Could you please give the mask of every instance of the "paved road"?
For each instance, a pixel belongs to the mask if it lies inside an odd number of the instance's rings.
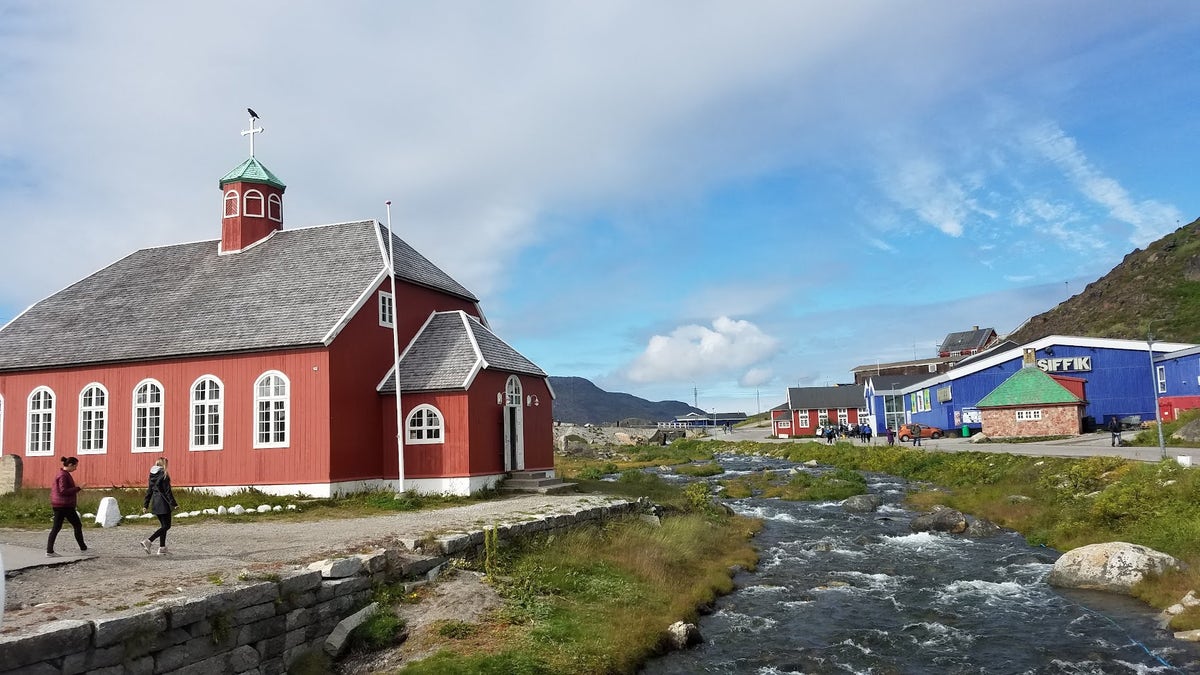
[[[1157,462],[1163,456],[1158,447],[1111,446],[1109,433],[1106,431],[1067,439],[1037,443],[974,443],[960,436],[949,436],[935,441],[928,439],[922,440],[922,447],[928,451],[955,452],[967,452],[974,451],[1039,456],[1079,457],[1100,456],[1115,456],[1142,461]],[[749,440],[768,442],[789,442],[808,439],[772,439],[765,437],[769,429],[762,428],[734,429],[731,434],[716,433],[711,439],[728,441]],[[1174,448],[1167,446],[1166,456],[1173,459],[1183,456],[1194,465],[1200,466],[1200,448]],[[885,440],[875,437],[873,445],[886,444]],[[1124,438],[1129,439],[1132,434],[1126,433]]]

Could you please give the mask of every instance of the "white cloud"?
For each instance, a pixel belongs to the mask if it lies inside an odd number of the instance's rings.
[[[1095,167],[1075,141],[1054,123],[1046,122],[1027,130],[1025,140],[1035,151],[1058,167],[1085,197],[1106,209],[1111,217],[1133,227],[1129,241],[1138,246],[1143,246],[1173,229],[1182,215],[1176,207],[1153,200],[1136,201],[1120,183]]]
[[[928,158],[911,158],[902,161],[883,176],[881,183],[885,194],[904,209],[910,211],[922,221],[953,237],[960,237],[964,232],[964,224],[973,213],[994,218],[994,213],[982,208],[970,194],[969,188],[961,181],[950,177],[940,163]],[[974,177],[973,182],[979,179]]]
[[[757,364],[777,353],[780,347],[780,341],[766,334],[749,321],[718,317],[710,327],[693,324],[677,327],[668,335],[653,335],[644,351],[624,371],[625,377],[634,382],[677,381],[695,377],[732,372]]]
[[[769,383],[773,378],[773,371],[768,368],[756,367],[748,370],[739,378],[738,382],[739,386],[748,388],[751,387],[757,387]]]

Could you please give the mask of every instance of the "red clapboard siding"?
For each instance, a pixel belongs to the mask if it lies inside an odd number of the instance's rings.
[[[75,455],[82,460],[75,479],[92,486],[141,485],[158,453],[132,453],[133,391],[145,379],[157,380],[164,389],[163,454],[168,458],[174,483],[183,486],[248,485],[324,482],[328,472],[327,356],[322,348],[282,352],[229,355],[0,375],[0,396],[4,396],[3,445],[5,453],[22,455],[25,486],[47,487],[61,465],[59,456]],[[281,371],[290,382],[289,447],[254,449],[254,382],[266,371]],[[221,450],[189,451],[190,391],[197,378],[211,374],[223,383],[223,442]],[[105,454],[82,454],[79,450],[79,396],[84,387],[96,381],[108,390],[107,447]],[[50,387],[55,394],[54,457],[30,456],[25,453],[28,395],[40,385]]]

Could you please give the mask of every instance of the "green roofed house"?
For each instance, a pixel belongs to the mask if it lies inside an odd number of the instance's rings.
[[[977,406],[981,412],[983,433],[993,438],[1007,438],[1073,435],[1081,434],[1083,414],[1086,404],[1085,387],[1086,379],[1051,375],[1036,367],[1033,350],[1025,350],[1024,366],[980,400]]]

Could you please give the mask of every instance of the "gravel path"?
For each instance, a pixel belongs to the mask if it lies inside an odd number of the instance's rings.
[[[545,514],[569,513],[609,502],[609,498],[593,495],[549,495],[529,494],[444,509],[358,518],[309,521],[264,520],[256,522],[178,521],[168,534],[170,556],[147,556],[137,543],[151,533],[158,522],[131,521],[113,529],[84,528],[91,559],[21,571],[7,580],[3,633],[17,632],[52,619],[92,619],[152,600],[177,595],[196,595],[213,587],[215,574],[232,584],[241,572],[260,574],[345,553],[367,550],[384,545],[399,547],[398,540],[433,533],[470,530],[502,522],[521,522]],[[48,529],[41,531],[0,529],[0,542],[44,550]],[[60,534],[57,548],[61,553],[74,552],[75,543],[68,527]]]

